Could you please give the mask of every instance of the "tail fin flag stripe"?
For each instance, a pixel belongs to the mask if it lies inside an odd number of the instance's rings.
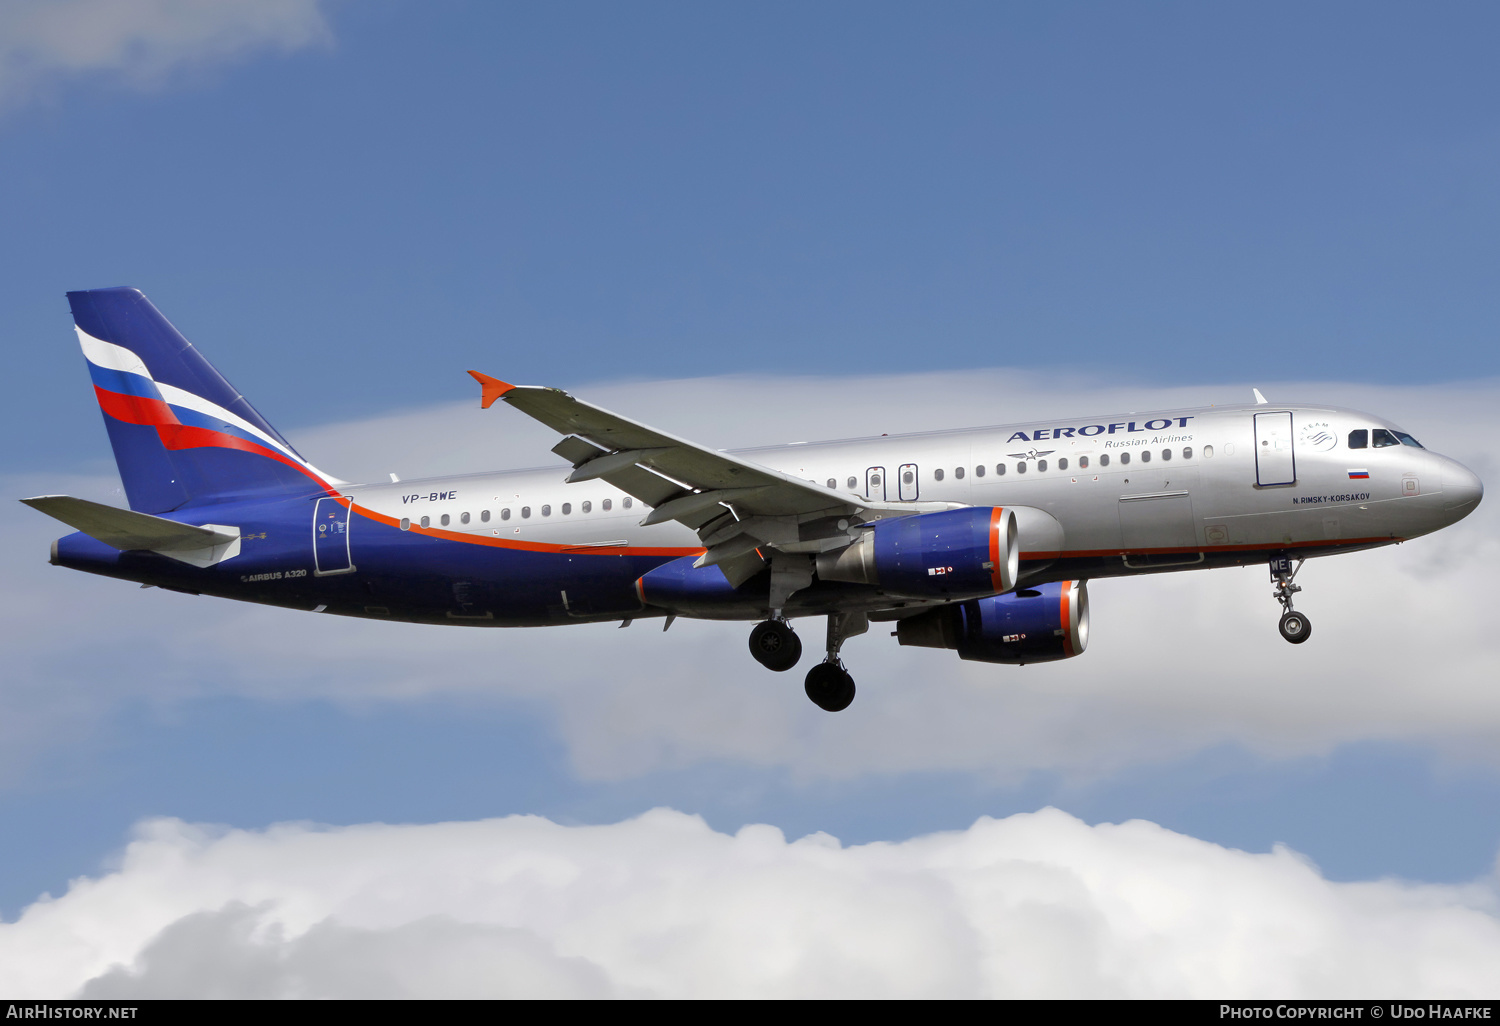
[[[327,491],[334,491],[328,481],[300,457],[241,418],[205,400],[171,386],[162,386],[150,378],[143,363],[130,351],[95,338],[77,328],[102,412],[125,423],[155,427],[165,449],[176,451],[192,448],[219,447],[254,453],[267,457],[299,470]],[[161,394],[167,391],[183,405],[168,403]]]
[[[188,392],[234,414],[286,448],[292,447],[245,399],[136,288],[120,287],[68,293],[75,324],[81,333],[128,352],[139,367],[136,371],[162,385]],[[114,369],[131,370],[122,366]]]
[[[96,389],[145,398],[164,400],[170,407],[170,414],[183,423],[237,435],[247,440],[270,446],[305,467],[311,466],[288,446],[237,415],[192,393],[153,380],[144,364],[129,350],[95,338],[79,328],[77,332]]]
[[[324,474],[303,459],[136,289],[118,288],[69,293],[77,333],[132,509],[154,514],[197,503],[226,501],[237,496],[270,492],[304,493],[309,487],[332,496],[343,482]]]

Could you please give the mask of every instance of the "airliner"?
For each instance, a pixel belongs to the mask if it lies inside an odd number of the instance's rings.
[[[1476,509],[1484,489],[1477,475],[1382,417],[1323,404],[1251,404],[1027,421],[993,426],[719,452],[591,404],[557,388],[514,385],[475,370],[484,409],[500,402],[557,432],[553,467],[424,480],[352,484],[323,472],[304,459],[135,288],[68,292],[76,330],[122,479],[129,510],[57,494],[20,500],[76,530],[51,544],[52,564],[156,587],[327,614],[450,626],[513,627],[661,619],[666,630],[677,617],[750,621],[749,652],[764,668],[786,672],[800,661],[803,646],[791,621],[825,617],[825,656],[805,676],[806,695],[828,712],[848,708],[856,686],[840,655],[846,640],[888,623],[899,644],[953,650],[961,659],[1000,664],[1043,663],[1082,655],[1089,641],[1088,579],[1264,563],[1268,567],[1285,640],[1307,642],[1312,622],[1293,606],[1302,560],[1398,543],[1451,525]]]

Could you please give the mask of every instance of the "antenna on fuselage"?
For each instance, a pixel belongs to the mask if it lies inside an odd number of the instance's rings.
[[[1268,404],[1268,400],[1261,393],[1258,388],[1251,388],[1257,405],[1264,405]]]

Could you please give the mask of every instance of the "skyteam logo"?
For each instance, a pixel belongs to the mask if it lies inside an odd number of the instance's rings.
[[[1298,448],[1307,451],[1326,451],[1331,449],[1337,444],[1337,437],[1331,424],[1326,421],[1316,421],[1302,425],[1298,433],[1297,440]]]

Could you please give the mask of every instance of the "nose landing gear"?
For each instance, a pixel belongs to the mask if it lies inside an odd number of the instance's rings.
[[[1301,587],[1292,583],[1305,560],[1298,559],[1294,568],[1290,557],[1275,557],[1270,562],[1271,580],[1276,584],[1273,594],[1284,610],[1278,624],[1280,635],[1291,644],[1301,644],[1310,638],[1312,627],[1306,615],[1293,610],[1293,595],[1301,591]]]

